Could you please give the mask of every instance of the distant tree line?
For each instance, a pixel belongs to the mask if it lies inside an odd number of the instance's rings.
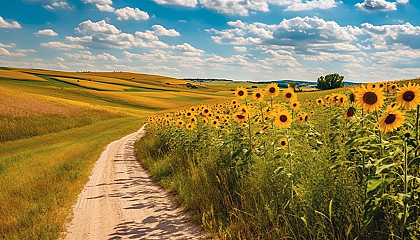
[[[324,90],[337,88],[344,87],[344,76],[342,76],[336,73],[332,74],[329,74],[324,77],[325,76],[320,76],[317,81],[317,88],[321,90]]]

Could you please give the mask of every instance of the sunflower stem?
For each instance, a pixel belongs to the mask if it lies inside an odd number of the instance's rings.
[[[418,153],[418,148],[419,132],[419,117],[420,105],[417,106],[416,119],[415,131],[416,133],[416,146],[415,157],[417,157]]]
[[[380,157],[382,157],[383,153],[382,138],[381,130],[380,130],[378,126],[378,135],[380,147]],[[376,119],[377,122],[379,122],[379,118],[378,111],[375,111]]]
[[[261,115],[261,119],[263,123],[264,125],[265,123],[264,115],[263,111],[262,102],[260,102],[260,107]]]
[[[286,129],[286,135],[288,151],[290,160],[289,162],[290,164],[291,182],[291,203],[293,200],[293,194],[294,196],[293,187],[294,184],[293,179],[293,166],[291,152],[290,143],[289,139],[288,129]]]
[[[404,172],[404,198],[405,198],[408,192],[407,172],[408,165],[407,146],[407,138],[404,142],[404,164],[403,168]],[[406,201],[402,201],[404,202],[403,219],[402,227],[401,232],[401,239],[404,240],[405,236],[405,229],[408,213],[407,215],[408,208],[407,210],[407,205]]]
[[[364,151],[362,154],[362,176],[364,176],[365,168],[365,163],[366,161],[365,156],[366,158],[365,153]],[[362,108],[362,128],[364,128],[364,111]]]

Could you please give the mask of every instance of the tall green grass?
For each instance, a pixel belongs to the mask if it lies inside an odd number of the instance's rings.
[[[57,239],[64,230],[64,225],[68,218],[71,208],[84,185],[87,181],[93,166],[103,150],[108,143],[136,130],[141,126],[140,119],[118,118],[104,121],[100,121],[93,124],[82,127],[11,142],[0,143],[0,239]]]

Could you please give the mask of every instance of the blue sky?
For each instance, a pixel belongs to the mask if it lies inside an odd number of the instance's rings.
[[[346,81],[363,82],[393,80],[420,77],[420,0],[272,0],[130,0],[0,0],[0,66],[26,67],[73,71],[125,71],[164,75],[182,78],[224,78],[238,80],[266,80],[291,79],[315,81],[319,76],[335,72],[344,75]]]

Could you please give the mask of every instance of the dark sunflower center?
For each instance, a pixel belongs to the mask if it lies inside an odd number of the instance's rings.
[[[191,116],[191,113],[187,113],[188,116]]]
[[[243,96],[244,95],[244,91],[240,90],[238,93],[239,96]]]
[[[379,87],[382,88],[385,86],[382,84],[380,84]]]
[[[371,105],[375,104],[378,100],[378,99],[377,95],[373,92],[366,92],[363,97],[363,101],[367,104]]]
[[[291,98],[292,96],[292,94],[290,93],[286,93],[286,98]]]
[[[286,145],[286,142],[285,141],[281,141],[281,145],[284,146]]]
[[[300,121],[303,121],[303,117],[300,117]]]
[[[350,117],[354,116],[355,112],[355,108],[351,107],[347,110],[347,116]]]
[[[205,109],[204,112],[207,113],[210,111],[207,109]]]
[[[413,91],[406,91],[403,95],[403,100],[408,102],[412,101],[415,97],[415,95]]]
[[[276,89],[274,87],[270,87],[269,90],[270,93],[275,93]]]
[[[282,122],[286,122],[288,118],[286,117],[288,116],[282,115],[280,117],[280,121]]]
[[[261,96],[261,94],[260,93],[256,93],[256,98],[260,98]]]
[[[298,105],[295,103],[294,102],[293,107],[296,107]]]
[[[385,122],[386,124],[390,124],[394,123],[396,119],[396,115],[394,114],[390,114],[386,117]]]
[[[236,101],[233,101],[233,104],[236,104]]]
[[[318,103],[321,103],[321,100],[318,100]]]

